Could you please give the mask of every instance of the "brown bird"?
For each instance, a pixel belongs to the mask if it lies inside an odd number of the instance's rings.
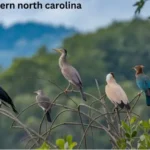
[[[105,91],[107,96],[110,100],[115,106],[116,108],[118,105],[122,108],[124,108],[124,105],[128,111],[130,108],[128,101],[128,98],[125,92],[119,84],[118,85],[114,77],[114,73],[110,73],[106,76],[106,80],[107,84],[105,87]]]
[[[51,119],[50,113],[51,113],[50,107],[51,109],[51,103],[49,97],[46,96],[42,90],[38,90],[38,91],[33,92],[37,94],[36,99],[36,100],[38,104],[43,110],[45,113],[46,111],[46,115],[48,122],[49,122],[53,121]]]
[[[59,59],[59,65],[62,73],[64,77],[68,80],[69,84],[69,85],[66,89],[65,91],[67,92],[68,88],[69,90],[70,84],[71,84],[78,88],[80,91],[82,98],[82,99],[86,101],[86,98],[84,93],[83,90],[81,78],[78,72],[74,67],[69,64],[66,57],[67,57],[67,50],[65,49],[53,49],[56,51],[60,53],[61,53],[61,55]]]

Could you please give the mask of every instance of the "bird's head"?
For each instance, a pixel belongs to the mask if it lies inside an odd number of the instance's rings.
[[[42,90],[38,90],[34,92],[35,94],[39,95],[43,94],[43,91]]]
[[[59,53],[67,55],[67,50],[62,48],[63,49],[52,49]]]
[[[144,66],[142,65],[137,65],[133,67],[134,70],[139,73],[142,73],[143,71]]]
[[[106,82],[108,82],[112,80],[115,80],[115,77],[113,72],[109,72],[111,73],[107,74],[106,78]]]

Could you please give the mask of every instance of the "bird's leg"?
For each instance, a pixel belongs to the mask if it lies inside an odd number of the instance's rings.
[[[72,87],[70,91],[73,92],[74,88],[74,86],[72,84],[71,87]]]
[[[2,101],[0,99],[0,109],[2,105]]]
[[[116,104],[115,107],[113,109],[114,112],[116,112],[118,108],[118,106]]]
[[[65,93],[67,94],[69,88],[71,84],[70,85],[70,81],[67,87],[64,92]]]

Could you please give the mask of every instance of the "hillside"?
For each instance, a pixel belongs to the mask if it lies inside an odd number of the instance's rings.
[[[110,26],[98,30],[94,33],[86,34],[77,34],[72,37],[65,39],[63,45],[68,51],[69,54],[68,59],[79,71],[83,80],[84,90],[85,91],[98,96],[97,89],[95,85],[95,77],[99,81],[101,93],[104,94],[104,88],[106,83],[105,78],[107,73],[111,72],[115,72],[115,77],[118,82],[126,91],[130,101],[139,91],[135,83],[134,71],[130,68],[137,64],[143,64],[145,67],[145,73],[150,75],[150,41],[149,43],[150,35],[150,26],[149,21],[140,19],[127,22],[113,22]],[[53,100],[60,91],[55,85],[54,85],[46,80],[50,79],[63,89],[67,86],[67,82],[61,75],[58,63],[59,54],[54,53],[50,53],[46,47],[41,47],[31,58],[16,58],[10,68],[0,74],[0,84],[9,92],[13,99],[19,112],[24,108],[35,102],[35,96],[32,92],[38,89],[43,89]],[[17,141],[21,139],[26,135],[20,131],[12,130],[8,130],[10,122],[5,118],[1,118],[0,128],[3,128],[3,132],[0,132],[0,137],[9,137],[6,144],[5,138],[1,139],[1,143],[0,148],[10,148],[23,147]],[[42,111],[37,107],[35,107],[24,114],[22,120],[27,124],[37,129],[42,116]],[[56,138],[64,136],[66,134],[72,134],[78,143],[82,130],[77,127],[72,127],[64,126],[52,132],[52,141],[54,143]],[[94,144],[96,148],[110,148],[109,139],[103,132],[98,132],[94,131],[94,136],[96,140]],[[149,107],[146,106],[144,97],[141,97],[134,111],[143,118],[141,119],[149,119],[150,116]],[[68,121],[77,121],[79,117],[74,114],[66,113],[62,118],[58,118],[58,122],[67,120]],[[58,101],[64,105],[73,105],[72,101],[63,95]],[[74,93],[70,95],[77,103],[83,103],[79,94]],[[88,135],[88,146],[93,145],[91,134],[91,131]],[[52,119],[60,110],[58,109],[52,109]],[[92,103],[93,99],[88,97],[86,104]],[[99,108],[100,111],[102,106],[96,105],[95,107]],[[114,106],[109,103],[111,110]],[[107,98],[105,102],[109,102]]]
[[[13,58],[17,57],[26,56],[30,56],[35,53],[38,48],[42,45],[45,45],[50,49],[56,46],[57,45],[61,45],[63,39],[72,35],[78,31],[73,30],[75,29],[70,28],[66,28],[62,26],[56,26],[48,25],[37,23],[32,22],[30,23],[21,23],[15,24],[12,26],[8,28],[4,28],[1,24],[0,27],[0,65],[8,67],[10,64]],[[7,60],[7,61],[4,60],[8,59]]]

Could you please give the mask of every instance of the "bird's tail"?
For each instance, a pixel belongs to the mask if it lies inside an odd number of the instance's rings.
[[[147,106],[150,106],[150,89],[149,89],[145,92],[146,98],[146,102]]]
[[[80,87],[80,92],[83,100],[86,101],[86,97],[83,91],[82,87]]]
[[[17,115],[18,113],[18,112],[15,107],[13,103],[12,102],[11,106],[13,110]]]
[[[122,100],[120,104],[118,104],[121,109],[125,108],[124,107],[124,102],[123,104]]]
[[[127,110],[130,110],[130,106],[129,103],[125,104],[123,102],[122,100],[120,104],[118,104],[123,110],[124,106]]]
[[[47,111],[46,115],[48,122],[52,122],[51,118],[50,113],[51,112]]]
[[[132,108],[130,106],[128,102],[127,104],[125,104],[126,109],[129,110]]]

